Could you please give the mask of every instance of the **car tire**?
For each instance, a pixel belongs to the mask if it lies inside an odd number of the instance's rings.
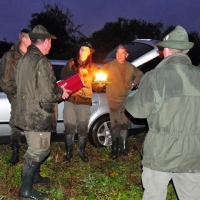
[[[110,131],[110,118],[108,114],[103,116],[102,116],[95,121],[91,127],[89,133],[88,137],[90,142],[90,143],[96,147],[108,147],[112,145],[112,143]]]

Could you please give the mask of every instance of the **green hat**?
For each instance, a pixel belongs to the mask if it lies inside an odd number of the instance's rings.
[[[175,29],[170,32],[163,40],[163,41],[157,43],[157,45],[163,47],[173,49],[185,50],[190,49],[193,47],[194,43],[190,42],[189,43],[188,35],[185,29],[182,27],[178,25]]]
[[[56,39],[56,38],[55,36],[50,34],[44,26],[40,25],[36,25],[30,33],[29,31],[29,37],[32,39],[43,39],[47,38]]]
[[[91,43],[88,41],[83,42],[80,46],[81,48],[82,46],[89,47],[92,54],[93,53],[95,52],[94,48],[93,48]]]

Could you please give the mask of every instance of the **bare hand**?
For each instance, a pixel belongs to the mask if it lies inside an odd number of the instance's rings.
[[[98,83],[100,84],[97,86],[102,87],[104,87],[106,85],[102,83]]]
[[[63,90],[62,99],[67,99],[68,98],[70,94],[67,94],[72,91],[67,89],[64,87],[68,84],[66,83],[61,86],[61,87]]]

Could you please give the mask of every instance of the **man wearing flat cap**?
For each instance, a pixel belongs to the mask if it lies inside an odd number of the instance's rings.
[[[73,156],[73,152],[74,136],[77,129],[78,133],[78,155],[84,163],[89,161],[88,157],[85,153],[85,150],[87,142],[88,125],[90,116],[90,107],[92,104],[92,94],[93,90],[99,93],[99,84],[93,84],[95,74],[98,70],[97,66],[92,62],[92,55],[95,51],[92,45],[89,41],[84,41],[79,47],[78,56],[69,60],[63,68],[61,72],[61,79],[62,79],[71,74],[78,73],[84,83],[84,87],[79,90],[71,95],[64,103],[63,120],[64,118],[65,131],[64,129],[65,136],[66,156],[64,156],[64,161],[70,162]]]
[[[191,61],[186,54],[193,46],[193,43],[189,42],[186,30],[180,26],[176,26],[176,28],[167,35],[164,40],[158,43],[158,46],[163,47],[164,59],[159,63],[155,69],[145,74],[140,83],[139,90],[135,95],[131,95],[127,98],[125,107],[130,114],[137,118],[147,118],[149,129],[144,142],[142,164],[143,166],[142,181],[144,189],[143,200],[162,200],[166,199],[167,193],[167,187],[171,179],[172,180],[176,190],[179,199],[184,200],[199,200],[200,198],[200,135],[200,73],[200,69],[192,65]]]
[[[50,34],[45,27],[37,24],[29,34],[32,43],[28,48],[27,53],[18,61],[16,82],[17,86],[17,98],[16,96],[17,107],[15,125],[24,130],[25,136],[28,144],[28,148],[24,156],[24,162],[22,170],[22,185],[19,192],[20,198],[26,198],[42,200],[48,195],[39,193],[33,188],[33,184],[45,184],[50,182],[49,177],[40,177],[40,165],[48,155],[50,152],[50,140],[51,132],[56,132],[57,114],[57,101],[62,98],[68,98],[68,90],[57,86],[56,80],[51,63],[49,61],[46,57],[51,47],[51,39],[56,39],[56,37]]]

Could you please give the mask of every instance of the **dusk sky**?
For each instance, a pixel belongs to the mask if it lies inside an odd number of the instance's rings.
[[[31,13],[40,13],[43,9],[45,4],[49,3],[53,4],[55,3],[64,11],[68,8],[73,15],[73,21],[75,25],[82,24],[81,32],[87,36],[90,36],[93,32],[101,29],[106,22],[116,22],[118,17],[123,17],[127,19],[140,19],[149,22],[156,22],[160,21],[163,22],[165,28],[171,25],[181,25],[188,31],[196,31],[200,34],[200,0],[105,0],[107,1],[99,0],[29,0],[0,0],[0,40],[6,38],[8,42],[18,42],[18,32],[23,28],[28,28],[28,23],[31,19]]]

